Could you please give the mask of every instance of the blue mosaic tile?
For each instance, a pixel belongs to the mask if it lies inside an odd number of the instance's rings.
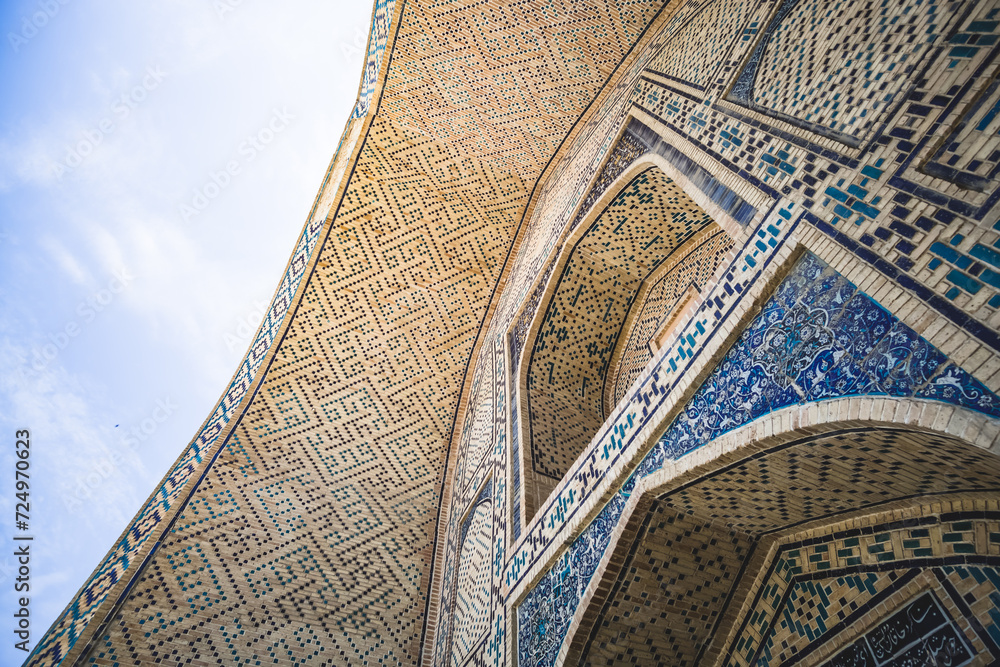
[[[847,303],[832,323],[836,345],[854,359],[863,359],[867,351],[872,349],[880,339],[888,333],[895,319],[883,308],[863,294],[858,293]]]
[[[563,642],[576,609],[610,542],[611,534],[621,517],[628,495],[619,492],[608,503],[589,526],[587,531],[574,542],[566,553],[557,560],[553,568],[543,576],[518,607],[516,613],[518,662],[523,667],[540,667],[553,664]]]
[[[926,384],[948,359],[933,346],[907,327],[906,335],[908,342],[910,354],[897,366],[885,385],[887,394],[895,396],[908,396],[915,395],[916,390]]]
[[[1000,399],[983,385],[963,370],[954,364],[949,364],[914,395],[919,398],[934,399],[972,409],[989,415],[993,417],[1000,417]]]
[[[929,399],[969,408],[994,417],[1000,416],[1000,399],[962,369],[948,362],[942,353],[816,257],[807,253],[802,257],[658,441],[625,484],[528,595],[517,611],[519,664],[535,667],[553,665],[578,604],[608,544],[636,481],[662,468],[665,461],[676,459],[745,424],[775,410],[809,401],[865,395],[883,395]],[[562,587],[555,596],[556,578]]]

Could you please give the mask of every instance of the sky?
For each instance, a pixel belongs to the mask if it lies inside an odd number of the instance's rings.
[[[372,5],[342,0],[172,0],[168,3],[115,0],[0,0],[0,300],[0,545],[0,665],[20,664],[27,655],[14,647],[15,576],[14,535],[31,535],[29,647],[33,647],[94,569],[211,411],[243,356],[274,292],[356,99]],[[29,530],[15,527],[16,431],[29,430]]]

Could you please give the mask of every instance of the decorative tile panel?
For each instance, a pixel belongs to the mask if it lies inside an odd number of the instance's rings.
[[[710,223],[710,218],[670,179],[655,167],[636,175],[607,206],[577,242],[561,273],[553,279],[552,295],[532,347],[527,383],[530,424],[532,469],[538,474],[559,479],[603,422],[607,412],[603,392],[612,355],[627,316],[642,281],[694,234]]]
[[[944,565],[957,554],[979,554],[977,563],[1000,555],[988,538],[1000,516],[991,511],[987,519],[981,510],[997,507],[996,460],[983,452],[962,446],[950,439],[899,430],[853,429],[799,440],[760,451],[677,487],[654,502],[621,564],[606,599],[600,601],[588,635],[576,638],[582,664],[618,664],[640,654],[649,665],[714,663],[720,654],[732,650],[736,664],[780,664],[820,649],[841,630],[880,605],[897,580],[909,580],[924,567]],[[902,510],[894,499],[917,495],[966,494],[977,488],[994,496],[968,506],[971,524],[965,518],[932,516],[930,501]],[[876,530],[870,520],[879,506],[905,512],[905,519]],[[788,542],[785,532],[813,519],[807,540]],[[758,557],[769,553],[773,539],[781,543],[775,559],[761,562]],[[863,507],[868,520],[857,518],[838,524],[838,515],[854,516]],[[973,614],[988,620],[990,608],[982,605]],[[966,477],[967,465],[978,469],[975,477]],[[818,527],[815,518],[835,523]],[[907,476],[896,472],[909,463]],[[734,628],[739,630],[731,641],[726,639]],[[891,509],[884,514],[894,521]]]
[[[608,507],[622,507],[638,477],[644,477],[661,468],[665,460],[676,459],[730,431],[782,407],[849,395],[883,395],[935,399],[1000,418],[1000,399],[868,297],[808,252],[795,266],[762,309],[651,450]],[[587,535],[617,521],[615,515],[587,527],[579,539],[598,540]],[[573,617],[575,602],[572,609],[560,609],[556,615]]]
[[[493,487],[491,478],[486,484],[462,524],[461,533],[461,548],[457,573],[454,584],[456,593],[452,624],[452,649],[451,664],[458,666],[464,664],[465,658],[479,648],[486,636],[488,626],[491,590],[491,569],[493,533]]]
[[[674,315],[688,289],[693,285],[700,291],[713,276],[733,244],[733,240],[727,233],[713,225],[714,229],[707,238],[691,239],[699,244],[695,246],[688,245],[678,251],[681,256],[672,268],[649,288],[642,303],[632,307],[636,312],[635,321],[628,333],[627,340],[618,344],[624,346],[617,374],[609,379],[613,386],[612,399],[608,408],[618,404],[625,396],[628,390],[651,360],[650,342],[665,320]]]
[[[909,82],[923,70],[930,55],[945,39],[961,3],[924,0],[902,4],[873,0],[845,3],[834,0],[783,0],[733,85],[728,99],[768,115],[790,121],[797,126],[856,147],[868,138],[905,92]]]
[[[728,44],[728,37],[737,35],[739,31],[744,30],[746,14],[753,4],[744,0],[704,0],[699,2],[688,3],[680,14],[683,25],[674,35],[668,47],[661,50],[648,66],[649,72],[681,84],[685,84],[695,91],[704,91],[721,63]],[[723,38],[705,39],[708,32]],[[754,30],[757,24],[751,24],[750,30]]]
[[[293,540],[314,539],[311,549],[336,565],[343,597],[328,630],[316,631],[325,654],[348,660],[385,659],[408,661],[418,653],[433,558],[436,511],[451,422],[459,404],[464,370],[532,186],[567,133],[659,9],[660,3],[605,3],[587,8],[562,2],[555,11],[506,1],[457,10],[452,3],[412,1],[404,7],[380,0],[351,131],[364,131],[315,269],[285,338],[277,340],[282,318],[267,322],[249,357],[257,363],[274,352],[267,376],[234,432],[256,468],[284,478],[283,492],[314,510],[304,517],[316,534],[309,539],[296,529]],[[57,663],[89,619],[102,594],[132,565],[143,571],[121,603],[128,610],[139,586],[154,592],[143,604],[171,608],[155,553],[147,563],[128,563],[136,542],[145,542],[169,505],[256,480],[233,467],[212,465],[192,497],[190,478],[203,458],[214,456],[213,443],[244,396],[253,376],[241,372],[223,404],[152,508],[142,513],[122,548],[97,575],[85,601],[67,611],[70,624],[53,629],[65,639],[37,664]],[[278,297],[286,310],[328,216],[325,211],[310,223],[288,269],[295,282],[281,286]],[[118,638],[138,632],[139,617],[131,610],[112,620],[107,630]],[[150,661],[169,655],[180,634],[142,644],[143,657]],[[323,478],[321,494],[289,475],[297,466]],[[196,528],[180,518],[164,544],[208,529],[203,522]],[[257,499],[241,506],[240,521],[265,525]],[[282,558],[294,547],[268,533],[277,551],[259,554],[261,560]],[[243,533],[228,543],[239,551],[255,540]],[[224,581],[232,600],[240,599],[241,581]],[[544,41],[525,37],[525,24],[546,32]],[[597,30],[609,30],[613,38],[593,41]],[[212,530],[221,535],[226,520],[212,520]],[[237,651],[249,659],[253,650],[241,643]],[[355,575],[375,582],[368,588],[355,582]],[[470,438],[496,457],[485,440]],[[177,620],[176,629],[202,619]],[[385,23],[401,10],[399,25]],[[375,553],[360,545],[380,544]],[[511,95],[500,110],[495,101]]]

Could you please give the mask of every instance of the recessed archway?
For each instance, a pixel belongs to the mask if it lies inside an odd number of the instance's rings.
[[[612,388],[629,385],[652,357],[648,344],[672,312],[685,306],[683,297],[712,278],[732,244],[732,238],[671,179],[659,167],[640,161],[622,177],[620,186],[608,203],[591,214],[566,243],[527,340],[523,392],[525,402],[523,469],[526,522],[598,430],[620,394]]]
[[[568,647],[566,664],[611,665],[818,664],[845,651],[871,651],[866,639],[895,614],[918,608],[940,620],[934,627],[913,627],[909,642],[894,648],[889,659],[907,650],[926,651],[927,636],[949,641],[958,664],[988,664],[1000,656],[994,637],[1000,628],[994,621],[1000,609],[1000,458],[952,436],[877,424],[827,424],[819,434],[791,433],[735,450],[646,494],[629,521],[636,537],[618,544],[608,562],[622,561],[620,568],[609,566],[600,582],[590,582],[596,592],[579,618],[583,621]]]

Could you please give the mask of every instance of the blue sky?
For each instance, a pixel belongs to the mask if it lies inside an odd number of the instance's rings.
[[[206,417],[241,360],[284,268],[351,110],[359,83],[371,5],[343,0],[174,0],[164,3],[111,0],[4,1],[0,3],[0,87],[0,330],[0,542],[13,545],[15,430],[31,429],[30,533],[35,537],[31,567],[31,647],[75,593]],[[13,547],[0,550],[0,623],[0,664],[18,664],[26,655],[13,647]]]

